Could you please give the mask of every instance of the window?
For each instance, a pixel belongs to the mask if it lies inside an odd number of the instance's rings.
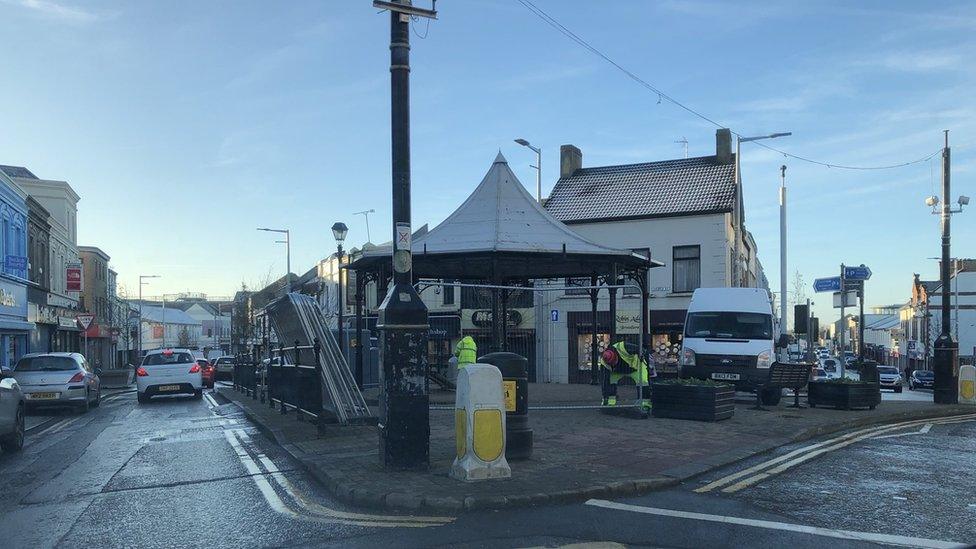
[[[443,305],[453,305],[455,302],[455,298],[456,288],[452,286],[442,286],[443,294]],[[457,281],[451,280],[445,280],[444,282],[449,284]]]
[[[676,293],[685,292],[691,292],[700,287],[700,246],[696,245],[692,246],[677,246],[673,248],[673,260],[672,264],[673,278],[672,291]]]

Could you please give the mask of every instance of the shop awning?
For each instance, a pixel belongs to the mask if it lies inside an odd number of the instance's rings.
[[[35,323],[31,322],[11,320],[0,320],[0,330],[31,331],[35,329]]]

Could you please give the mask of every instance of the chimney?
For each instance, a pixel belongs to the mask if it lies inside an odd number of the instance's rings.
[[[582,151],[574,145],[568,144],[560,146],[560,178],[571,176],[574,172],[582,167]]]
[[[730,164],[732,161],[732,142],[730,129],[725,128],[716,130],[716,161],[720,164]]]

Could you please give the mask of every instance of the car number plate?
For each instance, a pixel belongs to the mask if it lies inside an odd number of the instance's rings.
[[[38,392],[36,393],[29,393],[29,398],[32,400],[37,400],[54,399],[58,398],[60,393],[56,392]]]
[[[161,391],[176,391],[180,389],[180,385],[163,385],[159,387],[160,392]]]
[[[712,373],[711,376],[712,379],[721,380],[740,380],[740,374],[734,373]]]

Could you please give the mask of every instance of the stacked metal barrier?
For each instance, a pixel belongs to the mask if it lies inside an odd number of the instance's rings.
[[[299,346],[312,346],[316,340],[320,343],[319,361],[321,366],[321,383],[323,391],[322,407],[325,411],[333,415],[339,424],[362,423],[370,422],[372,417],[364,398],[330,328],[326,324],[325,319],[317,302],[312,297],[297,293],[290,293],[269,304],[266,310],[279,341],[291,343],[296,341]]]

